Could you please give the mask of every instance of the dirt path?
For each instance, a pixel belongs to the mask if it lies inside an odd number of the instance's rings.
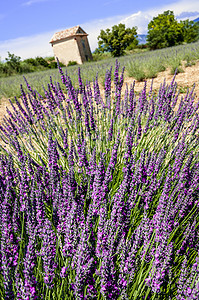
[[[175,79],[178,85],[178,89],[180,89],[180,94],[185,95],[188,87],[190,89],[192,88],[194,83],[195,83],[195,87],[196,101],[199,100],[199,60],[196,64],[190,67],[184,68],[184,73],[181,73],[177,74],[176,79]],[[153,78],[153,90],[158,90],[160,86],[161,82],[162,84],[165,78],[168,85],[171,81],[174,75],[170,75],[170,71],[168,68],[167,70],[158,74],[157,78]],[[10,105],[8,99],[4,98],[3,97],[0,101],[0,124],[2,123],[4,115],[7,115],[6,109],[6,105],[9,109]],[[144,83],[145,82],[141,82],[135,81],[135,91],[139,92],[143,89]],[[126,77],[125,75],[124,80],[124,90],[127,82],[129,88],[131,83],[133,83],[134,79],[135,78]],[[147,90],[149,91],[151,84],[151,79],[147,80]]]

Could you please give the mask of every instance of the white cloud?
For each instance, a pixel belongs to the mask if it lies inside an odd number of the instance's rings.
[[[147,13],[148,12],[143,12],[139,11],[139,12],[133,14],[121,20],[121,23],[123,23],[127,26],[125,27],[131,27],[135,26],[139,29],[137,31],[138,33],[139,34],[145,34],[147,29],[147,26],[150,21],[152,18],[151,14]]]
[[[92,22],[81,24],[80,25],[88,34],[88,38],[91,50],[92,51],[94,51],[98,45],[98,42],[97,37],[99,36],[100,32],[101,29],[106,30],[104,29],[110,28],[114,25],[120,23],[123,16],[115,16],[117,17],[112,17],[104,19],[93,20]]]
[[[163,12],[167,10],[174,11],[174,15],[183,17],[191,19],[195,19],[197,17],[196,13],[198,12],[199,17],[199,0],[186,1],[188,0],[180,0],[172,4],[166,5],[161,6],[144,11],[138,11],[133,14],[129,15],[117,16],[104,19],[94,20],[88,23],[80,24],[80,25],[89,35],[88,37],[91,49],[93,52],[98,45],[97,37],[100,35],[100,30],[110,28],[116,24],[123,23],[129,27],[138,26],[138,34],[147,34],[147,26],[150,21],[154,17]],[[55,28],[55,30],[50,32],[45,33],[27,37],[23,37],[11,40],[4,41],[0,41],[0,53],[1,59],[5,59],[7,56],[7,51],[19,56],[23,59],[30,57],[43,56],[52,56],[53,54],[52,48],[49,41],[54,33],[61,30],[66,28]],[[25,3],[31,2],[32,3],[38,1],[48,1],[46,0],[31,0]],[[191,17],[186,17],[185,13],[189,16],[193,13],[193,7],[194,7],[194,16]]]
[[[199,1],[197,0],[193,0],[189,1],[185,0],[181,0],[173,3],[174,4],[166,5],[164,8],[164,10],[168,10],[169,9],[174,11],[175,17],[183,12],[192,12],[194,7],[194,11],[198,11],[199,13]]]
[[[53,53],[52,48],[49,42],[54,32],[50,31],[45,33],[32,36],[24,37],[20,37],[20,38],[3,41],[0,41],[0,56],[1,60],[3,60],[8,56],[7,54],[8,50],[9,52],[21,57],[23,59],[24,59],[32,57],[41,56],[45,57],[46,56],[53,56]]]
[[[175,17],[179,16],[178,17],[179,20],[185,19],[189,18],[191,20],[195,19],[199,14],[199,1],[197,0],[193,0],[189,2],[184,0],[181,0],[168,5],[159,6],[159,7],[145,11],[140,11],[129,16],[120,21],[123,23],[127,26],[129,27],[136,26],[138,27],[138,33],[141,34],[146,34],[147,32],[147,26],[151,19],[159,14],[163,13],[165,11],[170,10],[174,12]],[[193,6],[195,11],[193,14]]]
[[[196,12],[183,12],[176,16],[177,19],[188,18],[196,18],[198,16],[199,12],[195,11]]]

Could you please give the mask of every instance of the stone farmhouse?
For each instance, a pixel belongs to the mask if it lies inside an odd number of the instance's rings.
[[[69,61],[75,61],[79,64],[81,64],[86,61],[91,60],[92,60],[92,56],[88,40],[87,37],[88,35],[79,25],[56,33],[55,33],[51,39],[50,42],[53,48],[54,56],[58,58],[60,62],[61,62],[66,65],[67,65]]]

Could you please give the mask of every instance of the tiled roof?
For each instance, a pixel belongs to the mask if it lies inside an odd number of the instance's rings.
[[[87,33],[78,25],[76,26],[71,28],[58,32],[55,33],[51,39],[50,42],[51,43],[64,39],[71,36],[80,35],[87,35]]]

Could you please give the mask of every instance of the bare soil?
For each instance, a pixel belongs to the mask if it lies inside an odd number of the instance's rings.
[[[183,67],[184,72],[182,73],[177,74],[175,80],[177,82],[178,86],[181,95],[185,95],[188,87],[190,91],[191,90],[195,82],[195,88],[194,90],[196,95],[195,100],[195,101],[199,101],[199,60],[195,65],[188,67]],[[161,82],[162,84],[165,78],[167,84],[171,84],[170,83],[173,77],[174,76],[170,74],[170,69],[167,69],[166,71],[159,73],[157,77],[153,79],[153,90],[156,91],[159,89]],[[4,98],[3,97],[0,101],[0,124],[2,123],[4,115],[8,115],[6,111],[6,107],[10,108],[11,106],[8,99]],[[123,92],[127,83],[129,87],[133,83],[134,79],[135,78],[129,77],[128,78],[125,74],[124,81],[124,87]],[[139,82],[135,80],[135,90],[136,92],[140,92],[143,88],[144,86],[144,82]],[[151,79],[147,80],[147,90],[149,91],[151,84]]]
[[[195,89],[194,89],[197,99],[199,96],[199,60],[196,64],[189,67],[183,67],[184,72],[183,73],[179,73],[176,75],[175,82],[176,80],[178,87],[178,91],[180,88],[180,94],[185,95],[188,87],[190,91],[195,82]],[[166,71],[162,72],[159,73],[157,77],[153,79],[153,90],[158,90],[160,86],[161,82],[162,84],[165,78],[167,85],[168,83],[169,85],[172,80],[174,75],[169,74],[171,73],[169,67]],[[135,81],[135,91],[140,92],[143,88],[145,83],[141,82]],[[124,84],[127,84],[126,83],[130,86],[134,79],[129,77],[128,77],[124,79]],[[151,79],[150,79],[148,80],[147,81],[147,87],[149,91],[151,84]]]

